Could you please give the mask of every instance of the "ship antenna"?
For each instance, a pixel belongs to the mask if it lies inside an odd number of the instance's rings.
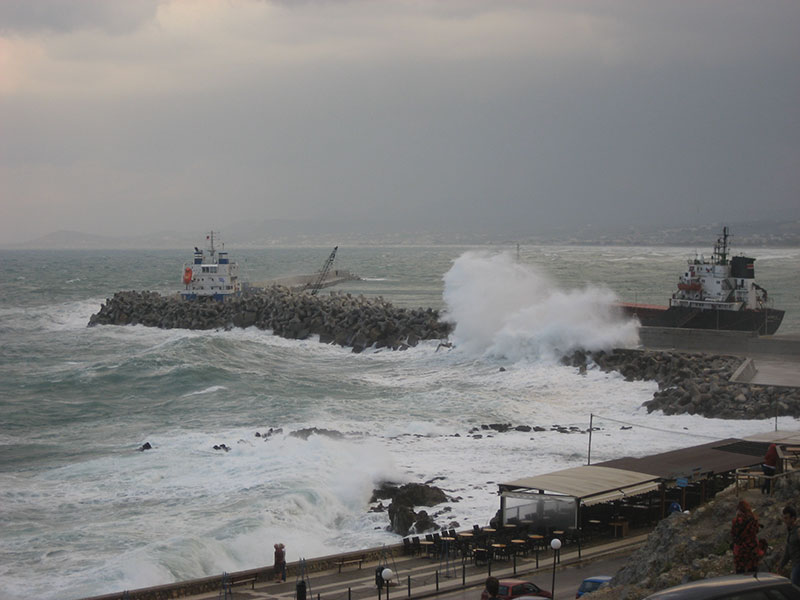
[[[728,227],[724,225],[722,236],[717,241],[714,248],[714,252],[715,264],[723,265],[727,265],[727,255],[729,231]]]
[[[729,230],[727,226],[724,226],[723,229],[722,247],[721,256],[721,264],[727,264],[727,256],[728,244]]]
[[[215,252],[214,241],[214,234],[213,229],[209,234],[208,238],[210,241],[210,253],[212,260],[214,257]]]

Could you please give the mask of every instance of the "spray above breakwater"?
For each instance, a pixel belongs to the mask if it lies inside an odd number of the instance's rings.
[[[352,347],[354,352],[360,352],[369,347],[400,349],[415,345],[422,340],[448,338],[452,325],[439,320],[439,312],[433,309],[414,309],[398,308],[381,298],[369,298],[347,294],[332,294],[322,297],[294,291],[281,286],[274,286],[261,292],[230,299],[225,302],[205,301],[189,301],[152,292],[123,291],[117,293],[103,304],[99,312],[91,316],[88,326],[103,325],[142,325],[167,329],[179,328],[200,330],[256,327],[289,339],[305,339],[318,334],[320,342]]]
[[[635,347],[638,343],[638,322],[622,314],[615,305],[617,297],[610,289],[591,285],[573,289],[564,289],[534,266],[518,262],[508,253],[469,251],[458,257],[444,277],[444,299],[447,307],[443,319],[455,324],[452,336],[453,343],[462,351],[475,355],[516,360],[527,357],[557,359],[576,350],[597,350],[621,347]]]

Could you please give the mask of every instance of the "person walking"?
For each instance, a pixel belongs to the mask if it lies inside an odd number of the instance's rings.
[[[737,513],[732,523],[731,533],[733,541],[733,552],[735,572],[740,573],[757,572],[759,557],[759,547],[757,537],[759,529],[758,519],[746,500],[740,500],[737,506]]]
[[[274,574],[275,582],[286,581],[286,570],[285,551],[285,547],[283,543],[276,543],[274,546]]]
[[[779,571],[783,571],[786,565],[791,562],[790,579],[794,585],[800,586],[800,537],[798,531],[797,514],[795,508],[788,504],[782,511],[782,517],[787,529],[786,545],[782,559],[779,566]]]

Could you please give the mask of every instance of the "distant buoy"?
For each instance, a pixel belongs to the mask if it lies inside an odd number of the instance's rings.
[[[184,271],[183,278],[183,282],[186,286],[187,285],[192,281],[193,273],[192,269],[190,267],[186,267]]]

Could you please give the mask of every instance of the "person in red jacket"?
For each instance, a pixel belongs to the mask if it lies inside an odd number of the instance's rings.
[[[760,554],[760,549],[757,537],[759,526],[758,520],[747,501],[740,500],[737,507],[737,513],[733,521],[731,531],[733,542],[733,551],[735,573],[751,573],[757,571]]]

